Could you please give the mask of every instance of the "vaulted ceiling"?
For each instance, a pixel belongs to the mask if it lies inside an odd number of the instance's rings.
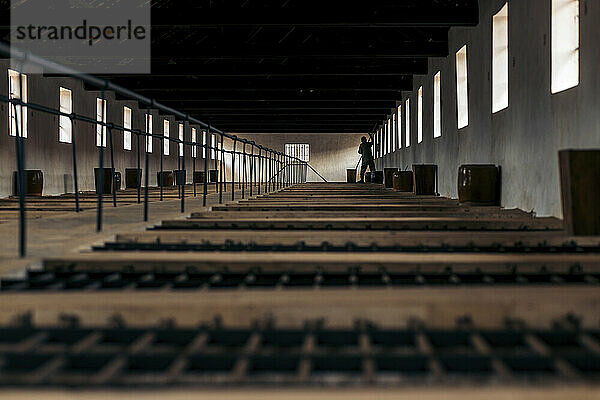
[[[315,132],[369,132],[389,114],[405,90],[412,90],[413,75],[427,74],[428,57],[444,57],[448,55],[448,31],[451,26],[472,26],[478,23],[478,0],[371,0],[367,1],[329,0],[152,0],[152,73],[148,75],[107,76],[114,82],[231,132]]]

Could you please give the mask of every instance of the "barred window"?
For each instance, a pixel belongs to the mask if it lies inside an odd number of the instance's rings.
[[[72,123],[70,118],[66,116],[62,115],[59,118],[59,142],[64,143],[72,143]],[[61,113],[70,114],[72,113],[72,91],[66,88],[60,87],[59,90],[59,103]]]
[[[107,126],[102,124],[102,123],[106,124],[107,120],[106,99],[97,98],[97,117],[96,119],[98,123],[96,125],[96,147],[107,147]]]
[[[123,133],[124,143],[124,150],[132,150],[132,135],[131,131],[132,125],[132,109],[127,107],[123,107],[123,125],[124,129]]]
[[[20,105],[13,106],[12,104],[8,106],[9,114],[9,136],[15,136],[20,135],[20,137],[27,138],[28,134],[27,111],[27,107],[23,107]],[[26,104],[28,100],[28,94],[27,75],[8,69],[9,87],[9,99],[20,99]]]
[[[300,159],[301,161],[308,162],[309,160],[309,144],[285,144],[285,153],[286,155]]]

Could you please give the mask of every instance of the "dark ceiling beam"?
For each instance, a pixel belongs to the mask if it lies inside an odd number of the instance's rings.
[[[441,57],[445,57],[449,54],[447,41],[433,42],[417,40],[411,41],[403,41],[399,39],[388,43],[373,41],[362,43],[319,42],[318,44],[302,46],[278,46],[266,44],[251,45],[243,43],[217,43],[205,45],[192,43],[163,45],[152,45],[152,57],[160,58],[177,59],[178,56],[189,57],[193,54],[200,60],[207,58],[226,58],[230,57],[252,59],[259,59],[271,57],[291,58],[306,57],[318,58],[323,57],[367,57],[384,56],[398,58]]]
[[[385,76],[419,74],[425,74],[429,71],[427,58],[404,59],[389,58],[385,59],[369,57],[355,59],[351,62],[341,63],[336,59],[325,58],[318,61],[301,59],[289,59],[285,61],[279,59],[263,60],[259,63],[255,61],[241,60],[234,62],[227,60],[212,60],[208,59],[192,61],[187,61],[178,57],[172,60],[168,60],[156,58],[152,60],[151,69],[152,76],[181,76],[218,77],[241,76],[247,77],[276,76],[294,77],[313,76],[374,75]],[[121,77],[132,78],[127,75],[107,75],[106,78],[111,79]]]
[[[239,131],[246,129],[277,129],[281,130],[286,129],[297,129],[302,128],[306,130],[327,129],[335,128],[340,129],[344,128],[351,129],[357,129],[363,131],[367,131],[371,127],[375,126],[376,122],[374,121],[350,121],[346,123],[339,121],[279,121],[271,123],[257,123],[241,121],[237,122],[225,121],[215,121],[210,123],[226,131],[234,130]]]
[[[289,101],[247,101],[243,100],[229,101],[207,101],[199,100],[195,102],[182,103],[174,101],[163,101],[162,103],[175,109],[188,110],[200,110],[205,109],[209,110],[214,107],[223,109],[228,108],[232,110],[238,110],[246,108],[252,108],[265,110],[282,108],[297,109],[317,109],[340,108],[371,108],[381,110],[385,112],[395,107],[396,101],[363,101],[357,100],[339,101],[297,101],[293,100]]]
[[[376,124],[373,121],[355,122],[344,124],[338,121],[324,122],[320,121],[290,122],[281,121],[281,122],[270,124],[261,124],[241,122],[239,123],[232,123],[225,121],[220,121],[212,123],[213,126],[217,126],[221,129],[227,131],[241,131],[247,129],[276,129],[280,130],[291,129],[303,129],[307,130],[326,129],[351,129],[363,131],[367,131]]]
[[[298,115],[292,116],[284,115],[284,116],[273,114],[266,119],[264,115],[252,116],[228,116],[224,115],[216,116],[211,116],[211,121],[216,121],[254,123],[259,123],[263,121],[276,122],[296,122],[315,121],[338,122],[352,121],[353,122],[370,122],[378,119],[372,116],[358,115],[330,115],[326,116],[316,115]]]
[[[147,97],[156,99],[161,102],[168,101],[177,101],[183,104],[200,100],[230,101],[243,100],[259,101],[263,100],[284,101],[310,101],[317,100],[321,101],[378,100],[398,100],[402,98],[402,92],[397,90],[309,90],[295,89],[273,90],[242,89],[238,90],[209,90],[187,91],[183,92],[176,90],[166,91],[152,90],[138,90],[138,92]]]
[[[267,130],[276,130],[283,131],[291,129],[306,130],[314,130],[337,129],[351,130],[364,132],[370,130],[374,125],[370,123],[357,124],[351,123],[346,124],[334,123],[330,124],[318,123],[305,123],[299,122],[297,123],[289,122],[277,123],[271,124],[267,123],[250,125],[246,124],[229,124],[221,125],[220,129],[227,131],[237,131],[239,132],[249,130],[254,130],[258,131],[262,129]]]
[[[431,0],[422,0],[420,5],[409,7],[403,6],[403,1],[396,1],[393,5],[371,0],[367,2],[331,1],[310,1],[304,0],[304,4],[290,7],[273,8],[251,7],[237,8],[233,7],[223,8],[152,8],[152,26],[158,28],[169,28],[174,26],[199,27],[262,27],[268,26],[279,27],[366,27],[370,28],[383,27],[420,27],[475,26],[478,21],[478,11],[477,7],[463,5],[458,2],[451,2],[446,6]]]
[[[290,127],[283,126],[279,127],[260,128],[262,127],[239,129],[234,128],[232,129],[223,129],[227,132],[233,134],[267,134],[271,133],[278,134],[328,134],[326,133],[335,134],[361,134],[368,133],[373,131],[372,126],[367,128],[361,127]]]
[[[186,98],[188,93],[194,93],[204,90],[227,90],[256,89],[289,90],[332,89],[357,90],[361,89],[376,90],[412,90],[412,76],[365,76],[361,77],[349,76],[293,78],[285,77],[230,77],[226,78],[210,77],[155,77],[150,76],[112,79],[112,82],[140,92],[149,91],[158,91],[165,92],[171,90],[177,90],[182,98]]]
[[[261,112],[266,113],[271,112],[303,112],[307,113],[334,112],[378,112],[384,109],[387,111],[393,109],[386,106],[390,103],[385,101],[384,106],[380,104],[373,105],[373,102],[365,103],[346,103],[342,104],[337,102],[332,102],[328,104],[321,104],[311,107],[305,104],[292,104],[288,103],[272,104],[255,103],[239,107],[232,109],[213,101],[212,105],[200,108],[195,108],[191,106],[186,107],[188,110],[212,112]]]
[[[221,117],[248,117],[267,118],[273,116],[288,116],[290,117],[305,116],[341,117],[359,115],[373,119],[384,118],[389,112],[370,109],[343,109],[325,110],[313,109],[279,110],[266,110],[262,109],[256,110],[248,110],[214,109],[210,110],[206,109],[198,110],[200,109],[188,109],[196,112],[203,111],[204,115],[216,118]]]

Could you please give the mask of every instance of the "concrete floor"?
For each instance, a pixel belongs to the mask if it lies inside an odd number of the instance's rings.
[[[204,207],[202,195],[195,197],[186,197],[186,211],[183,215],[180,211],[180,199],[149,202],[149,221],[143,222],[143,204],[114,207],[105,205],[103,209],[103,229],[101,233],[96,233],[96,210],[90,210],[78,213],[66,213],[59,216],[27,220],[27,258],[18,258],[18,221],[12,221],[0,225],[0,276],[10,276],[21,274],[27,267],[38,268],[43,257],[58,256],[81,251],[115,238],[117,233],[142,231],[159,223],[165,219],[185,218],[193,212],[206,211],[209,207]],[[207,196],[207,204],[210,207],[219,203],[219,193],[212,193]],[[231,192],[224,193],[224,203],[230,202]],[[236,192],[236,199],[241,199],[241,192]]]

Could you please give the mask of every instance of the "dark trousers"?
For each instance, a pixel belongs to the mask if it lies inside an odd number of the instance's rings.
[[[368,166],[370,172],[374,172],[376,171],[375,166],[375,164],[373,160],[371,160],[362,163],[360,173],[361,181],[364,181],[364,176]]]

